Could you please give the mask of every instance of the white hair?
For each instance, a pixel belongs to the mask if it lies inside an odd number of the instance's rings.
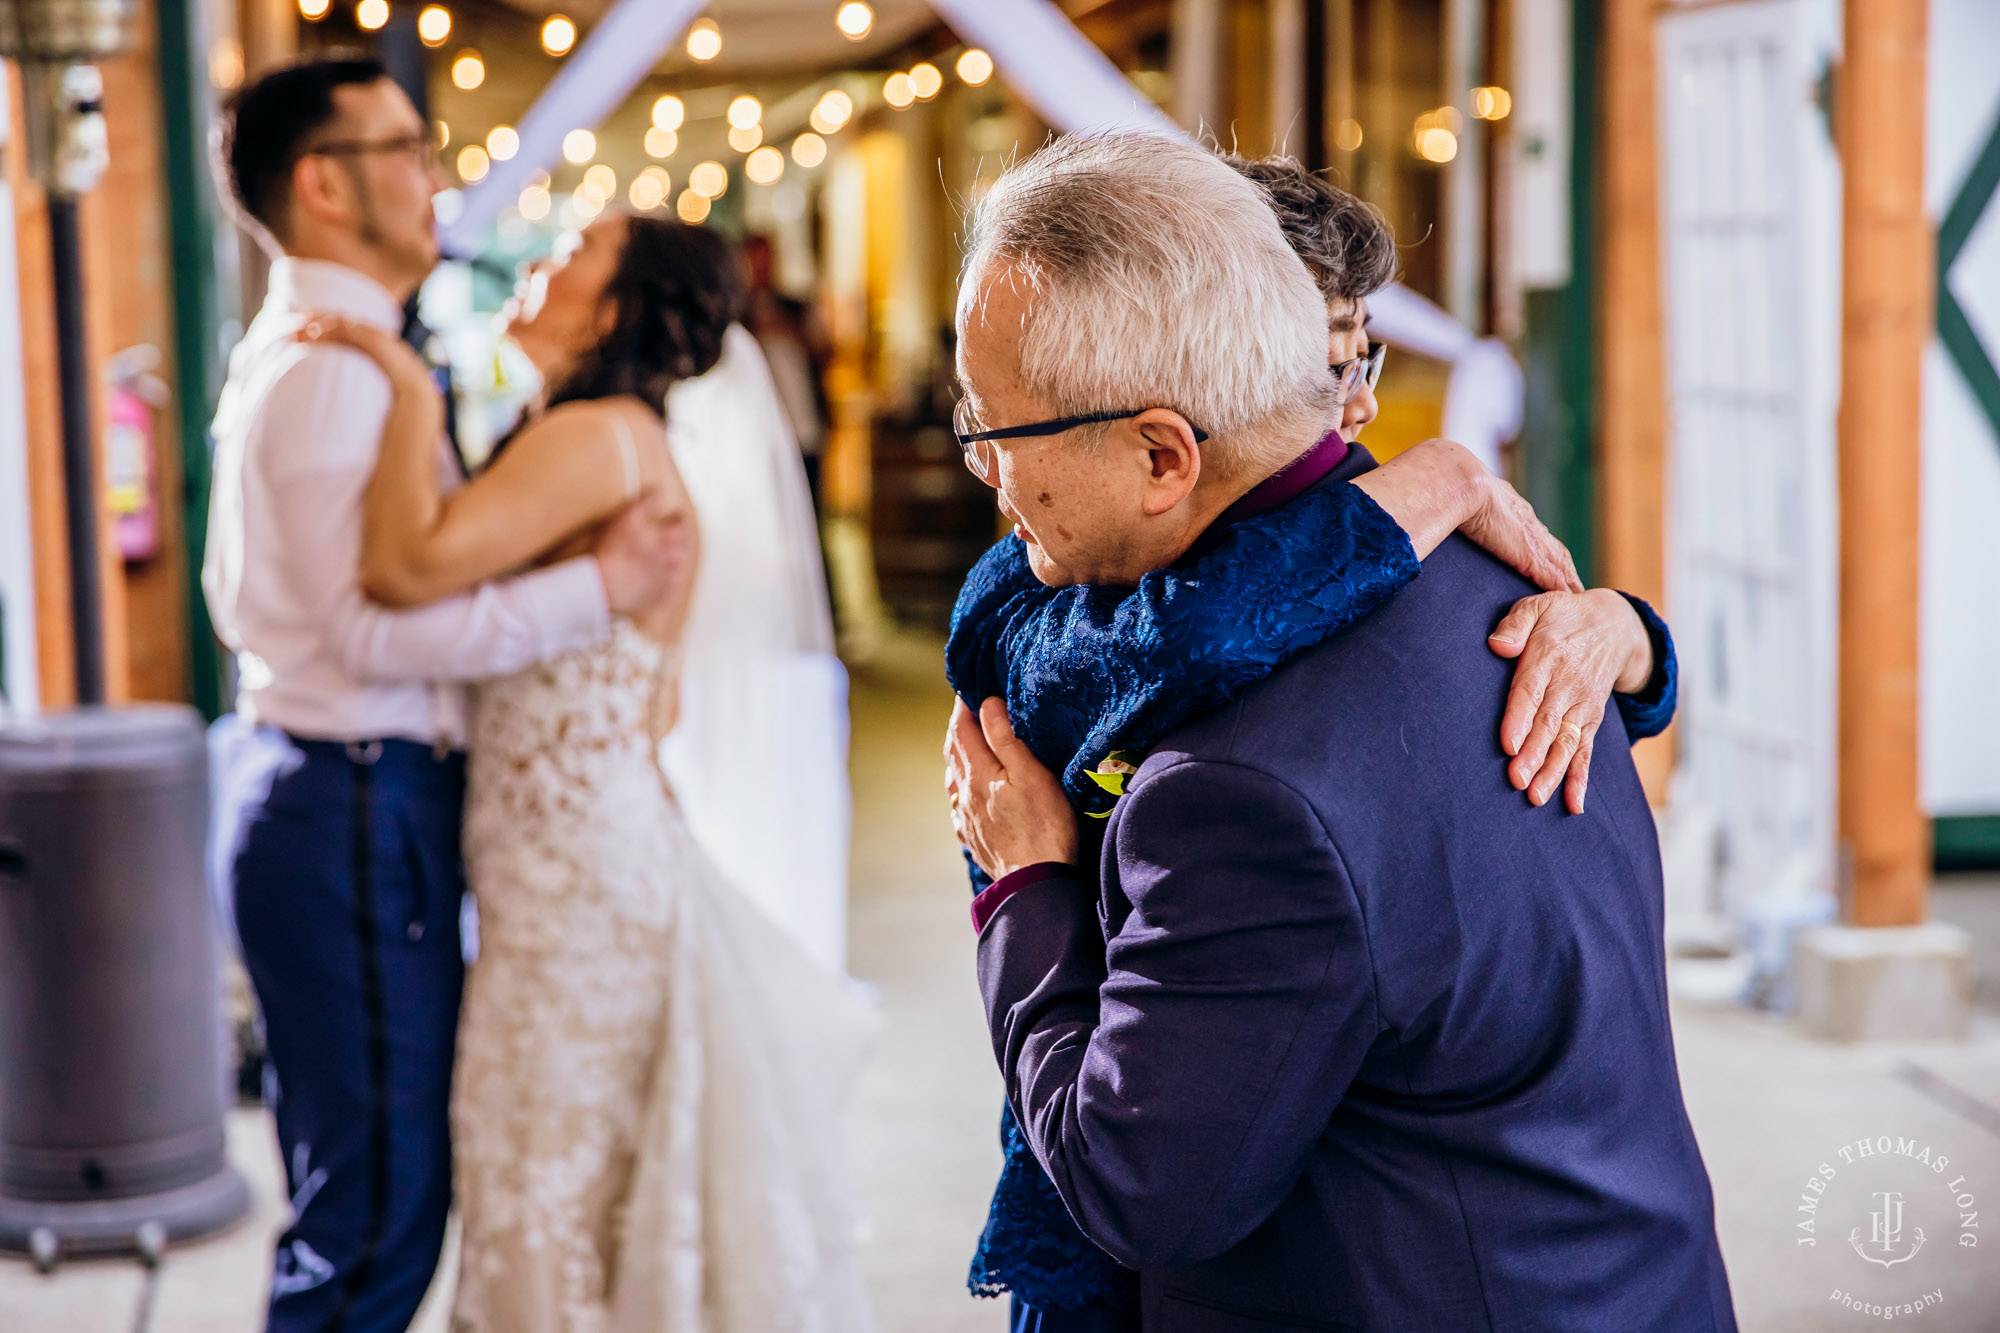
[[[1302,452],[1329,426],[1335,409],[1333,384],[1327,373],[1327,311],[1313,279],[1286,242],[1267,196],[1214,155],[1188,140],[1138,133],[1062,136],[1002,175],[972,210],[957,312],[962,335],[990,269],[1006,266],[1028,284],[1032,296],[1019,347],[1022,385],[1062,415],[1168,406],[1211,435],[1204,457],[1218,477],[1274,470]]]

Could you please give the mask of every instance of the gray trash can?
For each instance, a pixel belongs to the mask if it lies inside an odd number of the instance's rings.
[[[246,1185],[224,1158],[226,1071],[218,993],[217,934],[203,876],[208,800],[204,733],[198,715],[186,708],[152,705],[79,711],[0,725],[0,1248],[27,1252],[38,1229],[69,1255],[133,1250],[142,1227],[176,1241],[213,1231],[242,1217],[249,1203]]]

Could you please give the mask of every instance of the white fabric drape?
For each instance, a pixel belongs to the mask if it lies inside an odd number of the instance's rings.
[[[668,428],[676,462],[691,492],[701,527],[701,560],[683,648],[680,721],[662,746],[662,760],[694,835],[727,876],[820,962],[844,971],[850,806],[847,779],[846,675],[837,658],[815,522],[797,446],[760,346],[742,326],[730,327],[720,363],[706,375],[676,386],[668,397]]]

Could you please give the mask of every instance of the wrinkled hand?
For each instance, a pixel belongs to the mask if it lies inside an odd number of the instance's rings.
[[[1569,551],[1544,525],[1531,506],[1508,482],[1483,470],[1478,482],[1482,499],[1472,518],[1460,526],[1461,533],[1540,587],[1551,592],[1582,593],[1583,587]]]
[[[635,615],[653,609],[685,589],[694,572],[693,552],[696,534],[687,509],[659,510],[659,488],[650,486],[603,528],[593,548],[611,612],[621,615]]]
[[[944,748],[947,794],[951,804],[954,830],[977,864],[995,880],[1024,867],[1044,862],[1073,862],[1078,852],[1075,816],[1055,774],[1041,764],[1014,733],[1002,699],[986,698],[976,718],[961,700],[955,702]]]
[[[1583,813],[1594,739],[1613,691],[1632,692],[1643,687],[1653,670],[1651,641],[1639,616],[1618,593],[1602,589],[1584,593],[1551,592],[1525,598],[1515,604],[1489,637],[1489,645],[1498,656],[1519,659],[1501,726],[1501,744],[1511,758],[1508,778],[1536,807],[1545,803],[1562,783],[1569,812]]]
[[[398,393],[416,394],[420,392],[441,403],[430,368],[421,355],[399,336],[374,325],[329,313],[314,313],[294,336],[296,341],[307,344],[331,344],[349,347],[361,352],[381,367]]]

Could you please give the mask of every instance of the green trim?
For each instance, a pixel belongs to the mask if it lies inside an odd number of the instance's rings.
[[[1942,343],[1991,425],[1996,443],[2000,443],[2000,373],[1949,286],[1950,272],[1979,220],[2000,187],[2000,117],[1996,120],[1985,144],[1940,223],[1937,238],[1937,330]]]
[[[1933,856],[1935,869],[1943,870],[2000,869],[2000,815],[1941,817],[1933,820]]]
[[[1601,21],[1597,5],[1581,0],[1573,4],[1572,133],[1570,164],[1570,279],[1564,287],[1525,292],[1523,356],[1526,396],[1521,452],[1522,490],[1549,527],[1569,547],[1586,584],[1594,577],[1596,548],[1596,240],[1595,159],[1598,147],[1598,63]]]
[[[222,708],[222,667],[201,588],[210,480],[209,431],[218,384],[220,324],[211,179],[204,145],[208,106],[199,22],[200,0],[159,0],[156,8],[165,173],[169,192],[175,332],[175,392],[183,473],[185,547],[188,561],[187,614],[192,702],[210,719]]]

